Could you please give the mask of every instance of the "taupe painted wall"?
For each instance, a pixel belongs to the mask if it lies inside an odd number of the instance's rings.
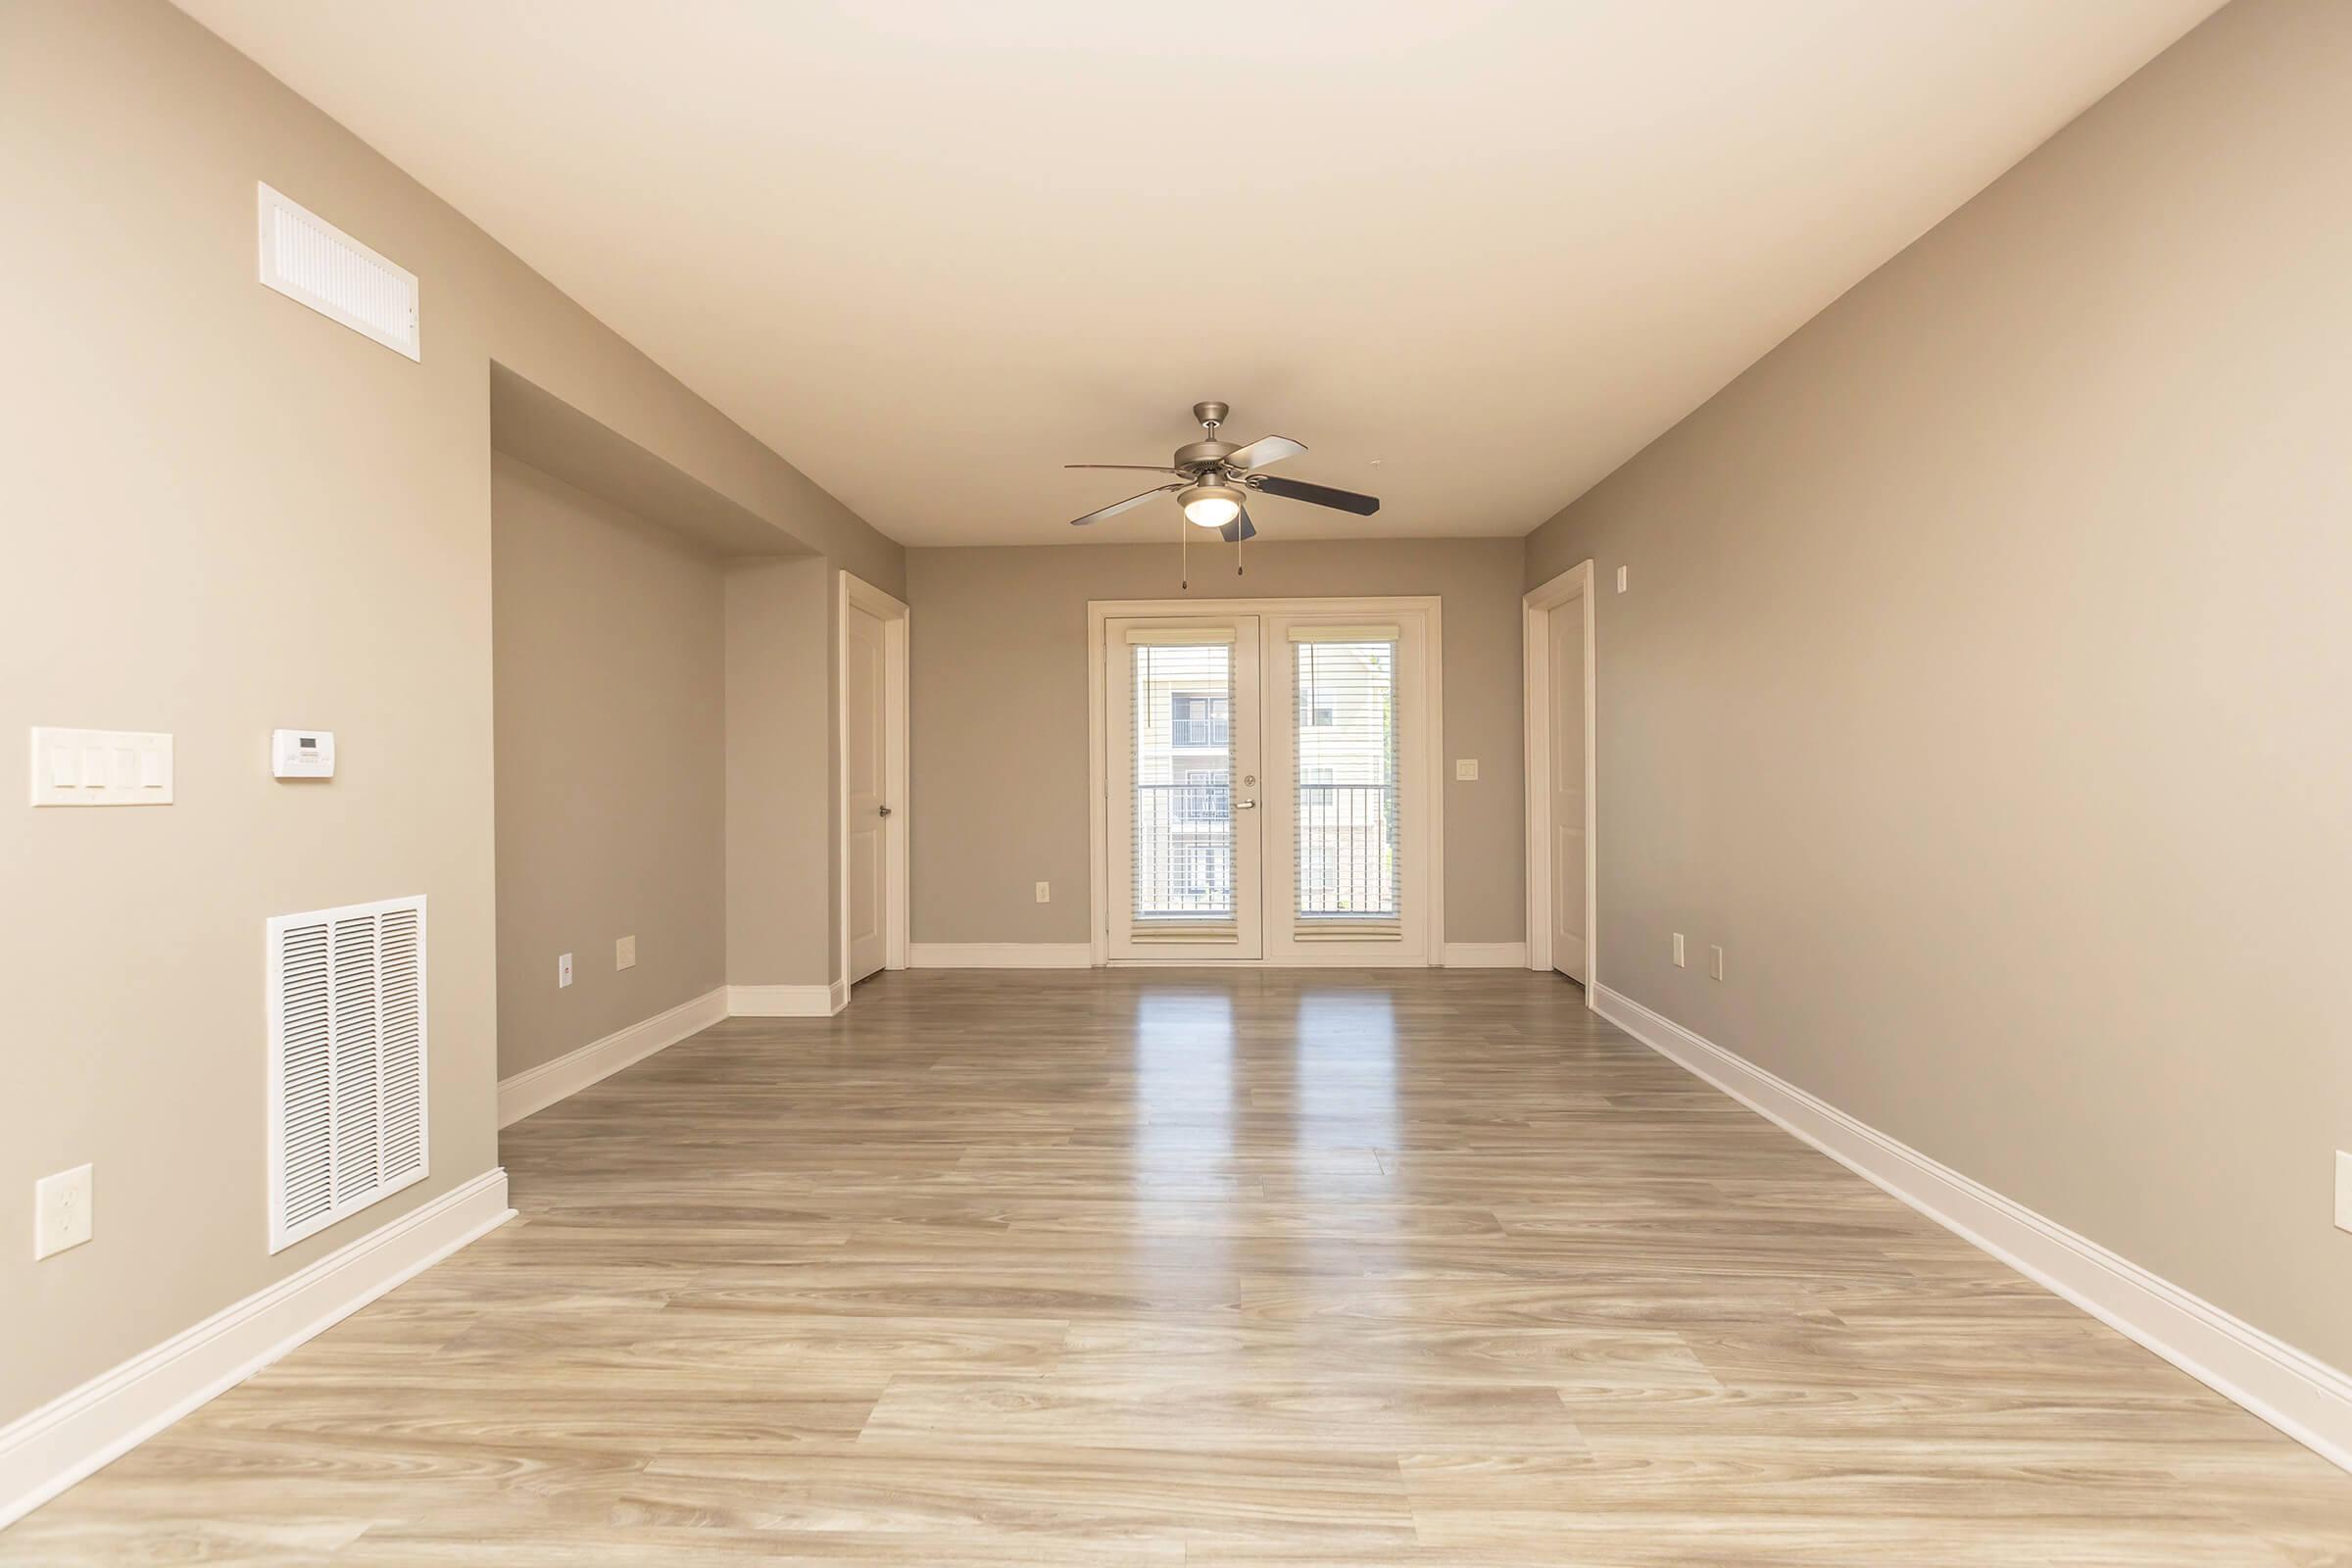
[[[909,602],[911,941],[940,943],[1076,943],[1088,941],[1088,601],[1179,598],[1177,549],[1171,541],[1137,545],[924,549],[907,552]],[[1247,549],[1247,575],[1235,577],[1230,548],[1193,556],[1192,596],[1202,599],[1363,595],[1437,595],[1443,598],[1447,941],[1511,942],[1524,938],[1520,539],[1269,542],[1262,537]],[[1479,759],[1480,782],[1452,782],[1452,759]],[[1263,523],[1270,532],[1312,529],[1311,514]],[[1052,882],[1054,902],[1035,904],[1033,883]]]
[[[725,679],[721,561],[684,537],[498,452],[492,487],[499,1077],[510,1077],[712,990],[725,982]],[[614,939],[636,936],[636,966],[614,968]],[[574,954],[574,985],[558,988],[557,956]]]
[[[18,0],[0,10],[0,344],[8,569],[0,574],[0,738],[42,723],[171,730],[177,738],[177,805],[129,810],[0,810],[0,937],[12,1012],[0,1068],[1,1323],[39,1353],[0,1356],[0,1421],[61,1393],[496,1164],[490,373],[493,359],[826,558],[901,593],[903,554],[422,188],[162,0]],[[266,1252],[263,923],[270,914],[413,892],[431,898],[431,1178],[273,1257]],[[266,180],[421,275],[423,361],[414,364],[256,283],[255,181]],[[95,1163],[95,1240],[50,1260],[31,1262],[31,1183],[84,1159]],[[341,776],[325,787],[286,788],[268,777],[268,731],[295,722],[336,729]],[[784,678],[830,691],[821,626]]]
[[[2352,1365],[2352,1236],[2330,1227],[2330,1157],[2352,1144],[2352,1048],[2343,984],[2352,929],[2352,8],[2330,0],[2238,0],[2165,55],[1528,541],[1531,585],[1589,556],[1598,561],[1600,976],[1608,984],[2337,1366]],[[1673,930],[1730,950],[1725,983],[1666,962]]]
[[[823,559],[733,561],[725,580],[727,872],[725,900],[728,980],[735,985],[810,985],[828,983],[840,967],[837,907],[827,888],[837,887],[834,751],[832,620],[837,573]]]

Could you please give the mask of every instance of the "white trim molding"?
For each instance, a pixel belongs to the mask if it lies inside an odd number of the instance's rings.
[[[513,1217],[505,1170],[496,1167],[343,1247],[0,1429],[0,1527],[4,1527],[180,1418],[414,1276]]]
[[[728,990],[722,986],[537,1066],[499,1081],[497,1093],[499,1127],[508,1126],[728,1017]]]
[[[1551,731],[1555,708],[1550,691],[1550,644],[1556,612],[1573,604],[1578,608],[1583,641],[1583,791],[1585,864],[1583,979],[1590,1007],[1597,987],[1598,923],[1597,654],[1594,563],[1589,559],[1526,594],[1523,599],[1523,757],[1525,769],[1527,968],[1553,970],[1552,848]]]
[[[1595,986],[1595,1010],[1641,1041],[1897,1199],[2092,1315],[2339,1466],[2352,1470],[2352,1379],[2117,1253],[1928,1156],[1619,993]]]
[[[849,987],[846,980],[837,979],[829,984],[778,985],[730,985],[725,988],[727,1016],[734,1017],[829,1017],[846,1007]]]
[[[917,943],[909,945],[908,965],[917,968],[998,969],[1003,968],[1088,968],[1094,966],[1091,943]]]
[[[1448,942],[1444,946],[1445,963],[1447,967],[1485,968],[1524,968],[1528,961],[1528,945],[1524,942],[1485,943]]]

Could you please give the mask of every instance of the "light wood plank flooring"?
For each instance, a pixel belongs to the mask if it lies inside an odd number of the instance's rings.
[[[1192,1563],[1228,1565],[2017,1564],[2311,1565],[2352,1562],[2352,1481],[2152,1356],[1936,1228],[1593,1018],[1570,984],[1515,971],[1349,972],[911,973],[879,977],[832,1021],[729,1021],[508,1131],[504,1152],[522,1217],[336,1328],[0,1536],[0,1560],[57,1565],[180,1562],[520,1565]]]

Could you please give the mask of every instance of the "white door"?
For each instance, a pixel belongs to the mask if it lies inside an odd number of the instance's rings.
[[[1259,616],[1107,618],[1102,649],[1106,710],[1108,956],[1114,958],[1252,959],[1261,956],[1261,801],[1259,712]]]
[[[1554,967],[1580,982],[1586,981],[1586,908],[1585,692],[1584,600],[1579,598],[1549,609],[1547,617],[1550,752],[1548,760],[1551,836],[1550,869],[1551,952]]]
[[[1413,963],[1429,961],[1431,814],[1426,764],[1431,724],[1425,702],[1426,619],[1416,613],[1377,622],[1344,612],[1266,616],[1264,662],[1269,743],[1266,749],[1267,956],[1288,963]]]
[[[846,810],[848,821],[848,859],[843,871],[849,888],[848,973],[853,983],[884,968],[888,956],[886,818],[892,804],[886,794],[890,769],[886,633],[883,619],[852,601],[844,606],[844,669]]]

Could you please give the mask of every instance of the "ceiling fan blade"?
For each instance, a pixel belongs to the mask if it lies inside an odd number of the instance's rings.
[[[1084,465],[1074,464],[1064,466],[1065,469],[1113,469],[1117,470],[1179,473],[1185,471],[1164,466],[1121,465]]]
[[[1281,435],[1268,435],[1242,447],[1227,456],[1224,462],[1226,466],[1243,470],[1254,470],[1301,454],[1309,450],[1302,444]]]
[[[1294,499],[1365,516],[1376,514],[1381,506],[1377,498],[1325,486],[1278,477],[1252,479],[1252,485],[1266,494],[1288,499]]]
[[[1085,526],[1118,514],[1181,487],[1175,483],[1156,488],[1109,505],[1071,520],[1071,526]]]
[[[1239,514],[1235,521],[1225,525],[1219,530],[1221,538],[1228,542],[1238,543],[1254,536],[1257,532],[1245,507]]]

